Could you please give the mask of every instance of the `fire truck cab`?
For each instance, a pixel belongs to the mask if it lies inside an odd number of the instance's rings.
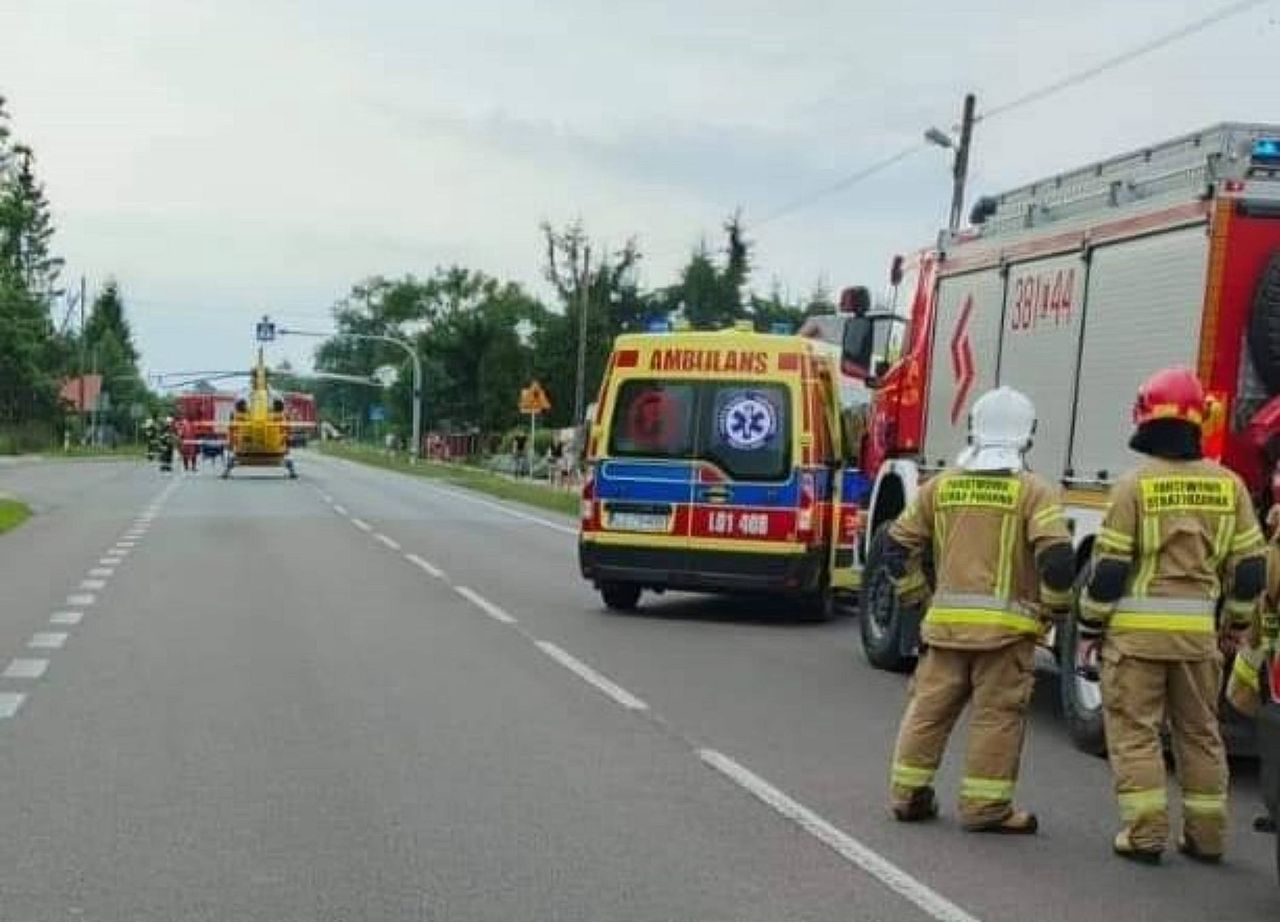
[[[1271,486],[1280,456],[1280,125],[1224,124],[1045,179],[978,202],[968,229],[893,264],[890,315],[876,336],[900,343],[900,358],[869,381],[875,396],[862,455],[874,483],[866,511],[862,634],[867,657],[879,668],[906,669],[915,657],[920,613],[900,606],[877,553],[882,529],[912,500],[921,482],[949,465],[966,442],[968,410],[977,396],[995,385],[1010,384],[1034,400],[1039,418],[1029,466],[1061,488],[1082,565],[1106,507],[1108,487],[1139,459],[1127,448],[1132,400],[1140,381],[1160,367],[1183,364],[1196,370],[1211,395],[1212,411],[1205,438],[1205,450],[1244,477],[1261,509],[1272,504]],[[1073,631],[1068,624],[1042,652],[1060,667],[1063,708],[1075,739],[1083,748],[1101,748],[1100,693],[1076,663]]]

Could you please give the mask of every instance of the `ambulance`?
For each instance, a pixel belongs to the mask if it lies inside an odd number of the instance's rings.
[[[780,594],[793,600],[798,616],[828,619],[859,586],[856,552],[869,483],[856,461],[862,433],[857,422],[870,393],[844,379],[840,347],[808,337],[755,332],[745,323],[725,331],[655,332],[619,336],[609,359],[587,438],[588,471],[582,493],[579,553],[581,574],[598,588],[607,609],[633,610],[645,590]]]

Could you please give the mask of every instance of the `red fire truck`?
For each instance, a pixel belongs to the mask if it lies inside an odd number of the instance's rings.
[[[189,422],[189,437],[195,439],[203,447],[225,447],[228,428],[237,398],[235,394],[224,392],[180,393],[177,398],[177,417]]]
[[[1081,562],[1086,560],[1105,507],[1109,485],[1139,459],[1127,448],[1132,400],[1139,382],[1159,367],[1181,364],[1196,369],[1210,393],[1214,409],[1206,432],[1206,450],[1243,476],[1262,510],[1273,504],[1280,451],[1280,125],[1225,124],[1062,174],[977,202],[969,229],[892,264],[889,304],[840,327],[847,354],[871,333],[880,362],[868,382],[875,392],[863,450],[863,466],[875,479],[867,510],[862,631],[867,656],[878,668],[906,669],[916,654],[920,613],[899,605],[879,556],[882,530],[913,498],[920,483],[952,462],[966,440],[968,410],[977,395],[998,384],[1012,385],[1034,399],[1040,417],[1029,464],[1062,487]],[[1075,740],[1084,748],[1101,748],[1100,694],[1088,671],[1076,667],[1074,630],[1068,625],[1041,652],[1059,667],[1062,706]]]
[[[303,423],[308,425],[301,427],[296,425],[290,428],[289,443],[290,447],[305,447],[309,438],[316,434],[318,424],[315,398],[311,394],[299,392],[284,392],[281,396],[284,401],[287,419],[294,423]]]

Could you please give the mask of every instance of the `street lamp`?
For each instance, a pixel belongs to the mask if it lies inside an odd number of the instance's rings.
[[[951,234],[955,234],[959,228],[963,206],[968,167],[970,145],[975,117],[976,97],[972,94],[967,94],[965,98],[959,136],[955,139],[951,134],[936,127],[931,127],[924,132],[925,142],[947,150],[954,150],[953,169],[953,189],[948,229]]]
[[[421,410],[422,388],[422,369],[421,360],[417,352],[410,343],[400,338],[387,335],[340,332],[329,333],[286,328],[275,328],[275,334],[283,336],[287,335],[326,338],[338,337],[381,342],[392,344],[404,350],[412,360],[414,375],[413,383],[412,434],[413,447],[411,454],[414,459],[421,459]]]

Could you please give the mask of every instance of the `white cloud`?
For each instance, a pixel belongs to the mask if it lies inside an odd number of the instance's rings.
[[[58,244],[72,270],[99,279],[113,272],[135,298],[135,327],[151,369],[243,363],[253,319],[265,309],[316,326],[351,282],[370,273],[427,272],[436,263],[456,261],[539,285],[538,222],[582,217],[593,232],[615,243],[636,234],[646,252],[646,279],[661,284],[700,236],[716,239],[722,217],[742,205],[758,250],[756,284],[778,279],[791,290],[882,277],[890,254],[931,240],[948,198],[947,155],[934,149],[794,216],[752,230],[752,218],[916,140],[925,126],[951,120],[964,90],[975,89],[983,105],[1007,101],[1214,9],[1191,0],[966,3],[677,0],[434,0],[221,0],[217,4],[171,0],[43,0],[0,7],[7,94],[18,133],[34,145],[59,218]],[[1082,86],[978,127],[973,191],[991,191],[1223,119],[1280,120],[1272,101],[1280,4],[1270,3]]]

